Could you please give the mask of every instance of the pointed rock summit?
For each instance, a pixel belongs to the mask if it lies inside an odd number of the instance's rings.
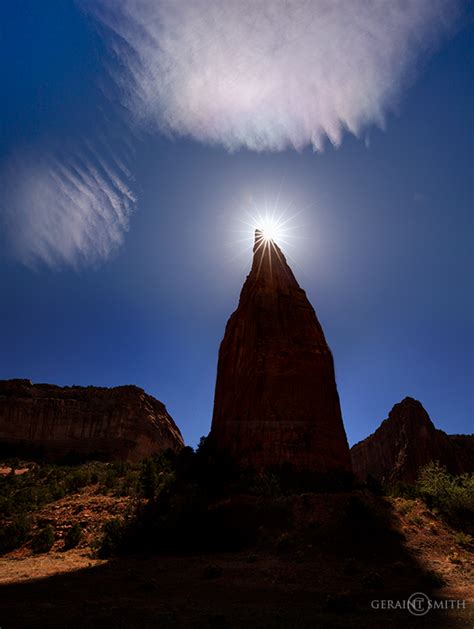
[[[339,469],[351,470],[350,455],[339,403],[332,356],[314,310],[296,280],[279,247],[256,230],[252,269],[243,286],[237,310],[230,316],[220,348],[211,435],[216,447],[227,452],[239,465],[260,468],[288,463],[298,470],[309,470],[323,473]]]
[[[387,417],[372,435],[352,447],[351,452],[353,469],[356,476],[363,481],[369,476],[383,482],[403,482],[412,483],[416,480],[422,467],[433,461],[437,461],[452,473],[459,474],[466,472],[474,472],[474,435],[449,435],[435,427],[423,405],[417,400],[407,397],[394,406]]]

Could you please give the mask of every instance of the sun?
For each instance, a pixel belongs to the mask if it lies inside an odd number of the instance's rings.
[[[275,202],[267,202],[259,203],[250,198],[241,209],[242,214],[234,219],[241,226],[231,231],[241,236],[228,244],[236,247],[237,251],[234,257],[237,258],[245,255],[257,246],[269,251],[272,247],[277,250],[282,249],[287,257],[292,259],[291,250],[295,251],[300,243],[300,239],[306,237],[301,233],[302,225],[295,225],[295,219],[304,212],[306,208],[295,210],[294,203],[284,204],[279,203],[279,194]]]
[[[260,231],[263,242],[267,244],[287,245],[296,235],[294,229],[293,220],[297,214],[290,214],[282,212],[278,213],[275,211],[255,211],[251,214],[249,213],[250,220],[248,223],[252,228],[252,235],[255,230]]]
[[[279,220],[272,217],[266,217],[256,221],[256,228],[261,232],[263,240],[277,242],[283,236],[281,226]]]

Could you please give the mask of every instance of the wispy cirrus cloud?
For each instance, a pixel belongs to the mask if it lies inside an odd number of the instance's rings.
[[[223,145],[231,150],[243,147],[255,150],[280,150],[290,147],[301,148],[309,144],[320,151],[327,137],[335,145],[340,145],[345,130],[357,134],[370,124],[383,125],[385,115],[397,102],[403,88],[413,77],[418,64],[455,22],[459,12],[459,3],[455,0],[123,0],[112,3],[105,0],[81,0],[80,4],[103,26],[116,63],[112,63],[111,72],[120,89],[123,101],[136,123],[155,124],[162,131],[188,136],[207,143]]]
[[[67,154],[41,151],[30,149],[19,150],[8,159],[0,177],[3,191],[1,202],[4,221],[11,249],[16,258],[26,265],[32,267],[42,264],[52,267],[68,265],[75,267],[97,263],[109,257],[122,243],[136,199],[130,185],[132,177],[127,167],[116,158],[110,157],[107,162],[92,145],[87,144]]]
[[[102,77],[107,99],[98,126],[107,128],[107,138],[125,138],[145,128],[183,136],[235,150],[242,147],[259,151],[272,151],[310,146],[321,151],[327,138],[337,147],[346,131],[358,134],[371,124],[382,125],[387,112],[396,104],[405,86],[414,77],[418,65],[454,25],[461,8],[458,0],[114,0],[76,0],[103,32],[111,54],[104,64],[113,83]],[[86,143],[72,132],[59,151],[38,144],[36,150],[17,149],[0,170],[2,193],[0,205],[8,239],[15,256],[27,265],[81,266],[107,259],[122,244],[136,200],[132,190],[133,177],[115,146]]]

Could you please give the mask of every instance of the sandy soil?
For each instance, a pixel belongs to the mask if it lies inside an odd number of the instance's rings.
[[[0,559],[0,584],[13,583],[18,583],[73,571],[100,565],[107,562],[92,557],[90,550],[76,549],[71,549],[70,551],[64,552],[52,552],[40,555],[24,554],[25,555],[11,553],[6,557]]]

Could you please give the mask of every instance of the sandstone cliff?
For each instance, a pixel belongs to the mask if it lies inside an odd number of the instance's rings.
[[[401,402],[395,405],[377,430],[371,435],[351,448],[352,463],[354,472],[359,479],[364,480],[370,475],[378,480],[388,482],[415,482],[421,467],[432,461],[438,461],[447,467],[449,471],[456,474],[474,471],[474,435],[449,435],[435,428],[428,414],[419,401],[407,397]]]
[[[211,440],[241,465],[259,468],[289,463],[296,469],[326,472],[339,469],[349,471],[351,466],[349,450],[342,420],[331,353],[315,313],[304,292],[299,286],[279,247],[273,242],[264,240],[257,229],[252,269],[243,287],[238,307],[229,319],[219,353]]]
[[[105,460],[117,459],[134,461],[169,448],[176,450],[183,446],[183,440],[179,430],[162,403],[135,386],[121,386],[112,388],[92,387],[63,387],[47,384],[33,384],[28,380],[0,380],[0,449],[3,456],[31,456],[48,460],[59,460],[70,457],[79,459],[94,458]]]

